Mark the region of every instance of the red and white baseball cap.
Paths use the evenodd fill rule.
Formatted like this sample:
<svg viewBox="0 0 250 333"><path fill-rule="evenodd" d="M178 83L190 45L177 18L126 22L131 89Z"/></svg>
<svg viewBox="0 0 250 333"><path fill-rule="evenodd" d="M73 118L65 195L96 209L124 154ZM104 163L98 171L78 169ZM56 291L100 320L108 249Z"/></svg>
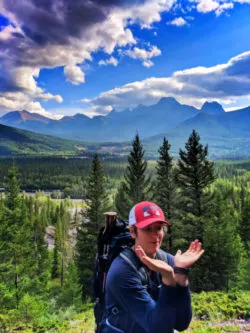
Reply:
<svg viewBox="0 0 250 333"><path fill-rule="evenodd" d="M143 228L153 223L158 222L163 222L169 226L173 225L168 221L166 221L163 212L161 208L154 203L148 201L144 201L135 205L131 210L129 216L129 224L130 226L134 225L138 228Z"/></svg>

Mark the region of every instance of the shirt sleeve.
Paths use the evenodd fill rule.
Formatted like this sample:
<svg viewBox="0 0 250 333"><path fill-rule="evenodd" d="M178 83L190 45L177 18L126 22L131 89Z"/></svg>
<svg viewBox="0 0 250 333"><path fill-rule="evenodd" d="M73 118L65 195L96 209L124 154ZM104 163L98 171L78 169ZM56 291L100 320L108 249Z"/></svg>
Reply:
<svg viewBox="0 0 250 333"><path fill-rule="evenodd" d="M163 284L160 291L158 300L154 301L141 282L141 280L133 268L132 268L121 259L112 265L112 269L109 273L107 286L119 306L131 316L137 324L141 326L148 333L172 333L174 328L181 330L185 329L188 326L191 319L191 308L189 288L187 287L170 287Z"/></svg>

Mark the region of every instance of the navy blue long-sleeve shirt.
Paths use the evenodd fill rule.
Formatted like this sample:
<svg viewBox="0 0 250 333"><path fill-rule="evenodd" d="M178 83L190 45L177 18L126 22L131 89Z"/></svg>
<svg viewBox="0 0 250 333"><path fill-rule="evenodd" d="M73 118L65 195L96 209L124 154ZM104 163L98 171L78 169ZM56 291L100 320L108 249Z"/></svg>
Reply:
<svg viewBox="0 0 250 333"><path fill-rule="evenodd" d="M153 292L149 292L134 268L130 265L119 255L113 262L108 272L106 284L106 308L109 315L106 319L102 332L107 333L115 332L126 333L172 333L174 329L181 331L187 328L191 320L192 315L191 306L191 301L189 287L173 287L167 286L162 283L160 287L156 286ZM157 285L156 281L161 278L158 273L153 272L149 277L150 284ZM173 256L164 252L168 259L168 263L173 267ZM108 309L116 309L113 312Z"/></svg>

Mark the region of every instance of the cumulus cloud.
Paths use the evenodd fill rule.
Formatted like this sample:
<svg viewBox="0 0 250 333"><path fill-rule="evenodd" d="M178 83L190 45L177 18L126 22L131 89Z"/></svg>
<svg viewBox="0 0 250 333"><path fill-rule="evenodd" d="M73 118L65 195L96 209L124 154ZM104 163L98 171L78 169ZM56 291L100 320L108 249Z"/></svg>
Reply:
<svg viewBox="0 0 250 333"><path fill-rule="evenodd" d="M184 19L181 17L177 17L179 18L176 18L166 24L170 25L174 25L178 27L184 26L188 24L188 22Z"/></svg>
<svg viewBox="0 0 250 333"><path fill-rule="evenodd" d="M154 57L161 55L161 50L155 46L151 46L149 50L143 49L144 48L135 47L132 49L127 50L123 52L122 51L119 53L126 55L130 57L130 58L137 59L141 60L143 65L144 66L148 68L152 66L153 66L153 62L150 60Z"/></svg>
<svg viewBox="0 0 250 333"><path fill-rule="evenodd" d="M75 85L78 85L85 82L85 79L84 74L79 66L71 65L64 67L64 73L68 81L69 81Z"/></svg>
<svg viewBox="0 0 250 333"><path fill-rule="evenodd" d="M111 105L114 109L121 110L128 107L134 107L140 104L150 105L158 101L161 97L168 96L172 96L176 98L181 102L199 107L207 100L215 100L224 103L229 103L243 97L248 96L250 89L250 51L241 54L231 59L227 63L209 67L196 67L180 71L174 72L171 77L156 78L152 77L142 81L133 82L103 93L92 100L92 104L100 108L106 106Z"/></svg>
<svg viewBox="0 0 250 333"><path fill-rule="evenodd" d="M144 61L143 62L143 66L148 68L153 66L155 64L150 60L146 60Z"/></svg>
<svg viewBox="0 0 250 333"><path fill-rule="evenodd" d="M112 66L117 67L118 63L118 60L114 57L113 56L108 59L106 60L101 60L97 63L101 66L114 65Z"/></svg>
<svg viewBox="0 0 250 333"><path fill-rule="evenodd" d="M219 5L218 1L210 0L200 0L197 6L198 13L199 12L206 13L216 10L219 6Z"/></svg>
<svg viewBox="0 0 250 333"><path fill-rule="evenodd" d="M157 46L152 46L150 50L147 51L147 50L141 48L135 47L131 50L128 50L124 53L126 54L132 58L135 59L145 60L150 59L157 56L161 55L161 50L156 47Z"/></svg>
<svg viewBox="0 0 250 333"><path fill-rule="evenodd" d="M170 10L175 0L137 0L133 1L123 0L94 0L90 1L48 0L44 1L24 0L15 2L7 0L0 0L0 11L11 23L0 31L0 71L5 83L0 83L1 96L6 100L9 96L7 92L27 94L30 101L40 98L44 100L50 98L60 102L63 97L54 96L38 86L37 81L41 69L48 68L63 67L66 79L72 83L78 85L85 82L85 76L81 66L87 61L91 61L93 53L102 50L111 56L116 47L124 47L134 45L136 41L130 28L130 24L139 24L141 28L150 28L154 22L160 21L162 12ZM116 66L117 59L110 57L107 63ZM19 108L23 107L21 102Z"/></svg>
<svg viewBox="0 0 250 333"><path fill-rule="evenodd" d="M82 66L91 61L94 54L100 50L108 54L110 58L103 63L116 66L117 60L112 59L112 54L116 48L129 49L127 55L140 60L144 66L149 67L153 65L152 58L162 53L157 47L147 50L135 46L138 42L133 34L132 25L137 24L143 29L153 29L155 23L160 21L162 13L170 11L178 0L93 0L89 1L83 0L74 1L66 0L46 0L42 1L32 0L15 1L11 0L0 0L0 13L8 19L10 23L0 31L0 108L5 108L7 104L11 105L15 104L16 109L23 108L23 102L20 93L30 102L39 102L39 100L54 100L58 102L62 102L62 96L52 94L39 86L38 81L41 69L52 69L58 67L63 67L66 80L77 86L85 82L85 74ZM232 8L234 2L245 3L250 3L250 0L188 0L189 6L195 6L197 10L204 13L214 11L217 16ZM183 23L180 19L174 23L181 25ZM13 103L13 94L17 95ZM182 14L187 11L183 9Z"/></svg>
<svg viewBox="0 0 250 333"><path fill-rule="evenodd" d="M7 112L17 110L24 110L28 111L32 113L38 113L52 119L56 119L56 116L48 112L43 108L39 102L35 101L31 101L29 97L27 95L20 92L8 92L4 94L0 94L0 115L2 115L6 113Z"/></svg>
<svg viewBox="0 0 250 333"><path fill-rule="evenodd" d="M231 3L224 3L219 6L216 10L215 12L217 17L218 16L219 16L226 11L230 9L233 9L234 5L234 4L230 2Z"/></svg>
<svg viewBox="0 0 250 333"><path fill-rule="evenodd" d="M193 3L197 4L195 6L198 12L204 13L215 12L216 16L220 16L222 13L227 12L232 9L233 9L234 5L234 3L250 3L250 0L189 0L189 2L193 4Z"/></svg>

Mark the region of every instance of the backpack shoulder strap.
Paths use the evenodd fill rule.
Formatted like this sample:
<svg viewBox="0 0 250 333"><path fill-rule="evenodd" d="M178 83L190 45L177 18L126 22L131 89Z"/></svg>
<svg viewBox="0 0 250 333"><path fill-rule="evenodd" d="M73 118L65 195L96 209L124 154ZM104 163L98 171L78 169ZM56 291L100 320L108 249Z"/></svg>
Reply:
<svg viewBox="0 0 250 333"><path fill-rule="evenodd" d="M146 287L147 288L149 284L149 278L143 265L135 253L131 248L127 247L120 253L120 255L134 270L140 276L142 283L142 285Z"/></svg>

